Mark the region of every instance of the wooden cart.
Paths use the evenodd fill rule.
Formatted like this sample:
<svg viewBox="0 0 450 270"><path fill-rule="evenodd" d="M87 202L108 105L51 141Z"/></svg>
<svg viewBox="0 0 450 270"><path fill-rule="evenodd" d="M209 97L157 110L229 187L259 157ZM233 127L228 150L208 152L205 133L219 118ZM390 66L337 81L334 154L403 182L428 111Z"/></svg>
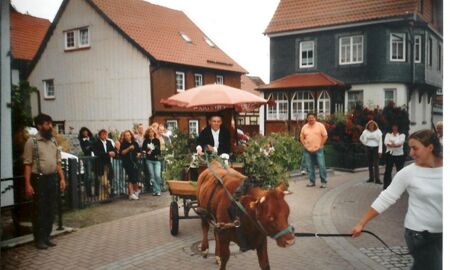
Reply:
<svg viewBox="0 0 450 270"><path fill-rule="evenodd" d="M189 215L191 209L197 207L197 199L196 195L197 189L197 183L192 181L168 180L169 191L172 196L172 201L170 205L169 217L169 221L170 231L173 236L177 235L179 230L179 219L195 219L200 217L196 215L196 213L194 217ZM182 207L183 209L183 215L179 216L179 208ZM178 206L180 198L182 201L182 206Z"/></svg>
<svg viewBox="0 0 450 270"><path fill-rule="evenodd" d="M172 202L170 203L169 220L170 231L173 236L177 235L179 231L179 219L194 219L201 218L193 210L192 212L196 215L189 215L191 209L195 209L198 205L197 196L196 198L197 190L197 182L184 180L185 181L177 180L168 180L169 191L172 196ZM231 167L236 170L242 173L243 171L243 163L232 163ZM204 171L207 167L203 165L198 168L198 174ZM183 215L179 215L179 208L183 208ZM182 205L178 204L181 199L182 201Z"/></svg>

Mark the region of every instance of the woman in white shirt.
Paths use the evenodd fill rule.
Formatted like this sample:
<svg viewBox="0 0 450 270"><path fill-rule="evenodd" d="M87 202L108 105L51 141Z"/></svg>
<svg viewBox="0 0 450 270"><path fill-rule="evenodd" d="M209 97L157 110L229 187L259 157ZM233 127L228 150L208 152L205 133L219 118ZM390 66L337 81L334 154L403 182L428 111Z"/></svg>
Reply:
<svg viewBox="0 0 450 270"><path fill-rule="evenodd" d="M379 177L379 159L382 153L382 133L378 126L376 122L371 119L366 125L365 129L361 135L360 138L361 143L366 146L366 151L368 159L368 163L369 173L370 178L365 182L374 182L378 184L382 184Z"/></svg>
<svg viewBox="0 0 450 270"><path fill-rule="evenodd" d="M405 141L405 134L399 132L397 124L393 124L391 128L392 133L387 133L384 140L384 143L386 147L386 167L383 180L383 189L385 189L390 185L392 178L392 170L395 163L396 171L399 172L403 168L405 160L404 156L403 145Z"/></svg>
<svg viewBox="0 0 450 270"><path fill-rule="evenodd" d="M405 231L405 239L409 250L414 259L414 263L412 269L416 270L421 269L433 270L442 269L442 199L443 191L442 189L443 173L442 147L436 134L430 130L421 130L414 133L409 137L408 142L411 156L416 162L404 168L396 174L390 186L382 192L357 224L352 230L353 237L359 236L367 223L372 219L383 212L398 200L406 190L409 196L408 203L408 210L404 221Z"/></svg>

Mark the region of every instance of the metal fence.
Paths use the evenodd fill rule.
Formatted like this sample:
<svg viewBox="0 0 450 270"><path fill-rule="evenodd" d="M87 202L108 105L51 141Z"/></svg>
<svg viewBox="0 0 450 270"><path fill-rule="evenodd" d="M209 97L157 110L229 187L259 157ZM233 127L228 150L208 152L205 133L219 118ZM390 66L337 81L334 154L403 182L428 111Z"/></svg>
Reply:
<svg viewBox="0 0 450 270"><path fill-rule="evenodd" d="M128 186L127 177L121 159L112 159L111 166L106 172L101 167L99 170L99 161L97 157L80 157L78 160L74 159L69 159L67 169L68 177L66 178L68 182L68 188L66 191L70 208L75 209L80 208L84 208L93 204L104 202L109 202L117 198L121 198L127 196L128 192ZM152 191L150 180L144 158L137 161L138 178L137 181L142 193L147 193Z"/></svg>
<svg viewBox="0 0 450 270"><path fill-rule="evenodd" d="M367 156L364 145L360 143L336 143L327 143L324 147L325 159L327 167L332 167L351 170L368 166L368 161ZM384 162L382 158L380 164Z"/></svg>
<svg viewBox="0 0 450 270"><path fill-rule="evenodd" d="M360 143L339 143L331 142L324 145L325 159L327 167L333 167L342 169L346 170L353 170L357 168L362 168L368 166L368 159L365 146ZM406 143L403 148L405 155L405 160L411 160L411 157L406 153L409 153L409 149ZM379 165L385 165L385 155L384 153L380 159ZM385 146L383 146L383 153L387 152L386 151Z"/></svg>
<svg viewBox="0 0 450 270"><path fill-rule="evenodd" d="M27 198L25 194L25 181L23 176L17 176L19 177L4 178L0 179L3 187L2 192L2 196L9 191L13 190L13 195L12 202L6 206L2 206L1 210L3 215L6 211L11 211L11 216L14 229L14 236L19 236L23 235L22 230L20 223L22 221L27 221L31 219L31 212L32 202L31 198ZM62 217L64 200L64 193L59 192L59 196L57 196L56 214L57 216L57 230L63 230L63 221ZM3 224L4 220L2 218L2 228L4 228L9 224ZM57 185L57 190L60 190Z"/></svg>

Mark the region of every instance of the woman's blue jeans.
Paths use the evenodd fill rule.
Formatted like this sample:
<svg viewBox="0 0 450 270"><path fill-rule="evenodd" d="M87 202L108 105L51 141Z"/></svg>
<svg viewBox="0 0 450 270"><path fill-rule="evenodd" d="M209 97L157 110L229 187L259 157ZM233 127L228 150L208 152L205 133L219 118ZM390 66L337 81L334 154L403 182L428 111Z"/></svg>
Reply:
<svg viewBox="0 0 450 270"><path fill-rule="evenodd" d="M149 172L150 173L151 181L153 189L153 193L160 193L161 191L162 182L161 175L161 161L157 160L146 160L146 164Z"/></svg>
<svg viewBox="0 0 450 270"><path fill-rule="evenodd" d="M327 182L326 177L327 179L327 174L323 148L322 148L315 152L310 152L305 149L303 153L307 169L308 170L309 180L312 184L315 184L315 177L314 161L316 161L319 167L320 178L322 184L326 184Z"/></svg>

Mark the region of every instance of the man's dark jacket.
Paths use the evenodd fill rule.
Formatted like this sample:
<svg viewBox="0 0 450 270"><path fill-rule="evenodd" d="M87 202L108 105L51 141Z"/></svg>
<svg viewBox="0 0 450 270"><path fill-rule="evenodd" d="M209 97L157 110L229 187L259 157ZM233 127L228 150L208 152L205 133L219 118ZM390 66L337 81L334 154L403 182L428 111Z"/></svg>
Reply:
<svg viewBox="0 0 450 270"><path fill-rule="evenodd" d="M111 163L111 159L108 153L112 151L112 152L116 152L116 150L112 144L110 140L106 139L106 144L107 149L106 153L102 142L99 138L95 143L94 146L94 154L97 158L97 172L98 176L102 176L104 171L104 166L107 165L109 169L109 173L108 178L112 180L113 174L113 172Z"/></svg>
<svg viewBox="0 0 450 270"><path fill-rule="evenodd" d="M225 153L229 154L231 151L231 143L230 132L224 127L222 126L220 127L219 138L218 155ZM198 138L198 143L202 148L205 153L207 149L206 145L210 145L214 147L214 139L212 133L211 127L209 126L208 126L202 130Z"/></svg>

